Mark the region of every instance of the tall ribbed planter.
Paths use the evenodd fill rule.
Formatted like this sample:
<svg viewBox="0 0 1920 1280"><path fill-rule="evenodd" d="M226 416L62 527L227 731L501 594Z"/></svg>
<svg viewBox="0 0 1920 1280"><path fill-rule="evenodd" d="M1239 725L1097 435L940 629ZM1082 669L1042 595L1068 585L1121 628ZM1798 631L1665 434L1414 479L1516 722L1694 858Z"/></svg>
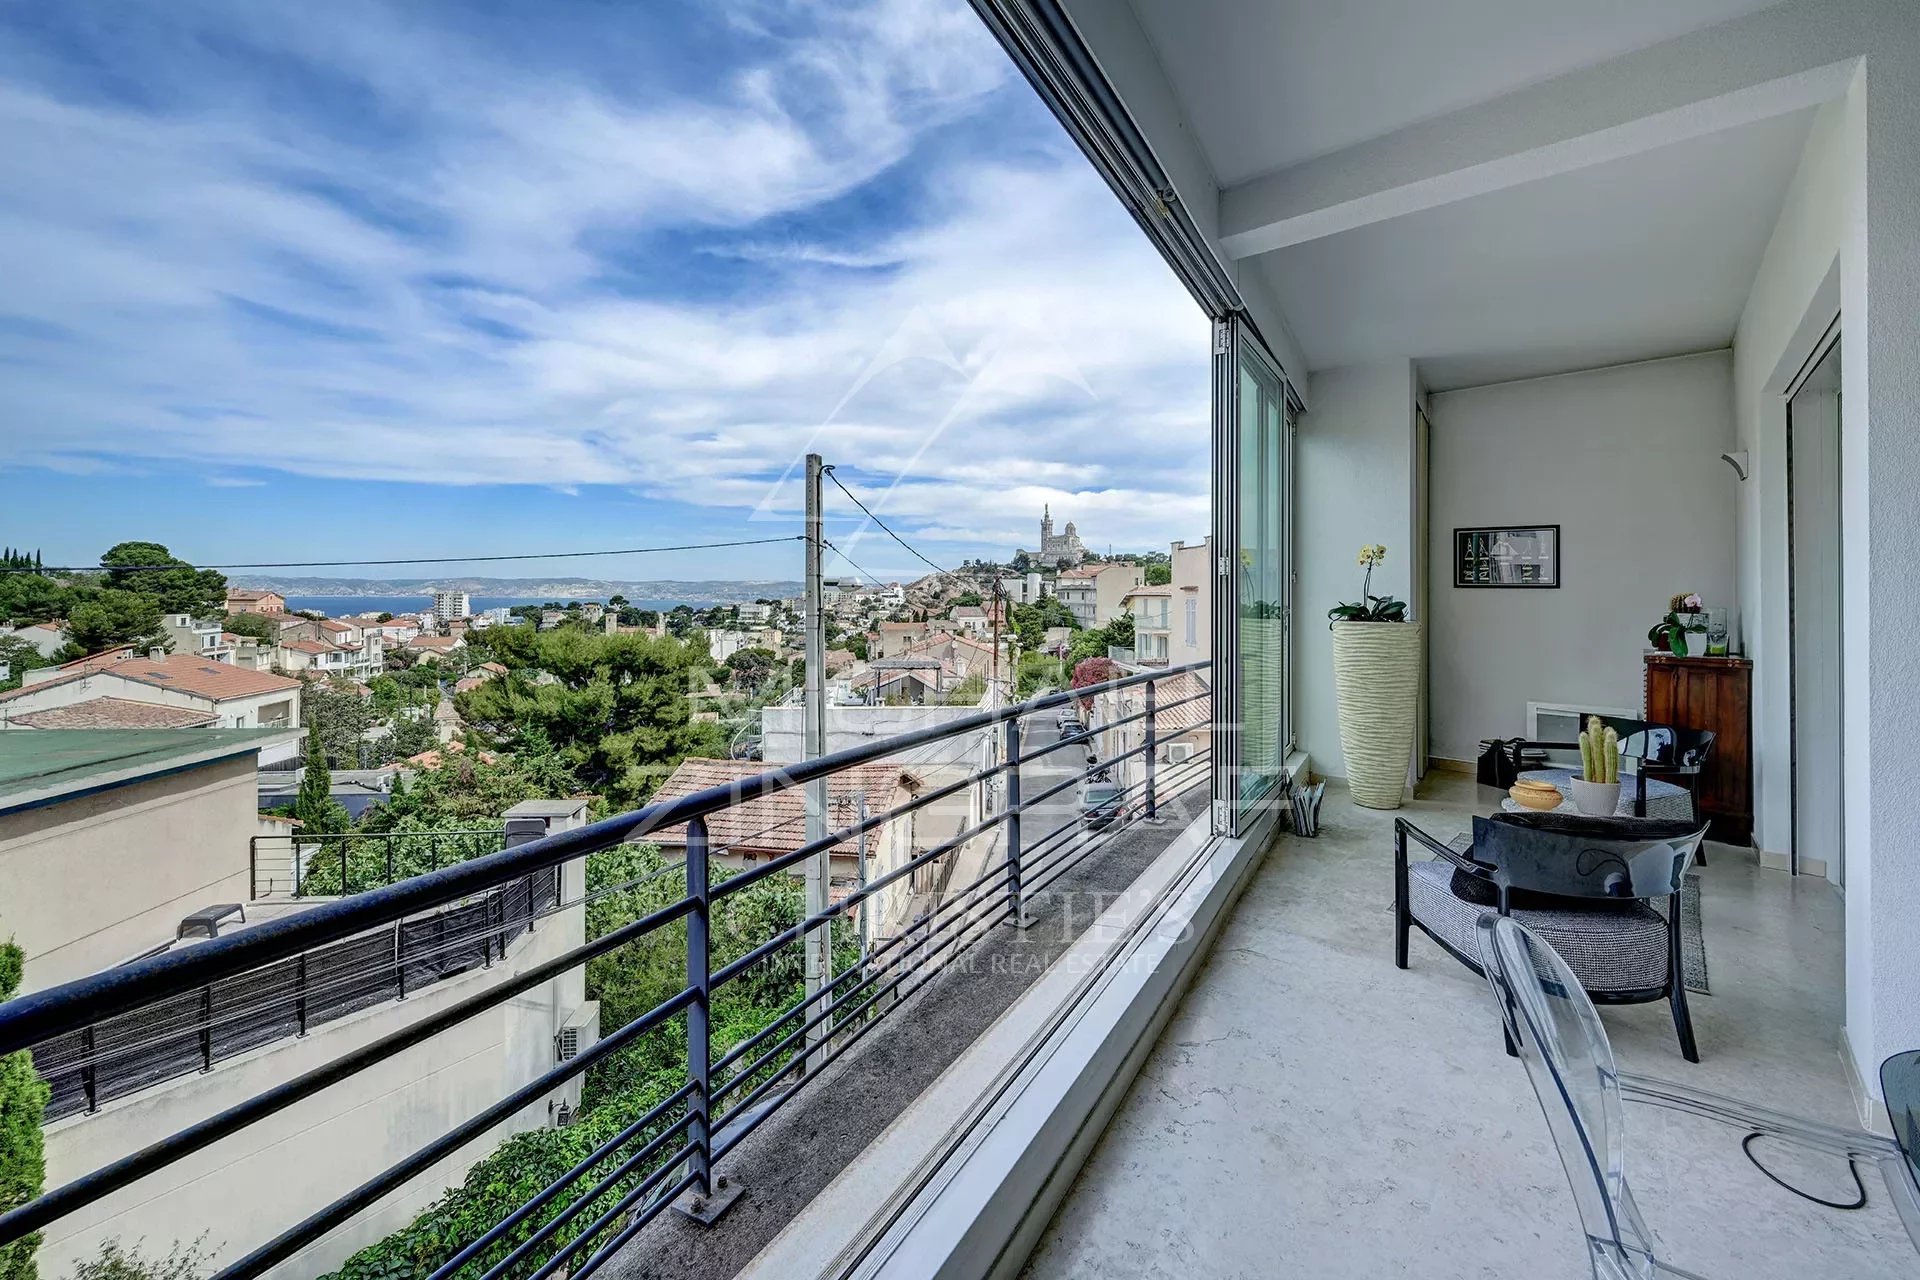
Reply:
<svg viewBox="0 0 1920 1280"><path fill-rule="evenodd" d="M1357 805L1377 809L1400 808L1412 760L1419 684L1420 623L1336 622L1331 623L1339 729L1351 797Z"/></svg>

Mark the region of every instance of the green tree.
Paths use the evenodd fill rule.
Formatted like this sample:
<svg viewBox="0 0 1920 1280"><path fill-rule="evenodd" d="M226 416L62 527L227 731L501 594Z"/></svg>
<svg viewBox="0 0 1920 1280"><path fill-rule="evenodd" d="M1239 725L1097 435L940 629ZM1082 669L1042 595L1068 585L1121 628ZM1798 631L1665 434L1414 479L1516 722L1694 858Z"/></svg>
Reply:
<svg viewBox="0 0 1920 1280"><path fill-rule="evenodd" d="M204 1236L189 1245L176 1244L164 1257L147 1257L139 1247L123 1248L116 1237L105 1242L98 1257L77 1263L70 1280L201 1280L213 1260L202 1248Z"/></svg>
<svg viewBox="0 0 1920 1280"><path fill-rule="evenodd" d="M116 589L108 589L92 593L74 604L68 615L69 648L78 650L78 657L123 645L130 645L137 649L169 646L170 640L162 624L162 606L153 596Z"/></svg>
<svg viewBox="0 0 1920 1280"><path fill-rule="evenodd" d="M1169 585L1171 581L1171 565L1163 562L1150 562L1145 567L1145 585L1151 586L1164 585Z"/></svg>
<svg viewBox="0 0 1920 1280"><path fill-rule="evenodd" d="M276 625L263 614L243 612L227 615L223 623L224 629L236 635L262 640L270 641L275 637Z"/></svg>
<svg viewBox="0 0 1920 1280"><path fill-rule="evenodd" d="M9 1210L37 1197L43 1189L45 1170L42 1120L50 1092L35 1070L29 1051L19 1050L0 1058L0 1211ZM37 1272L34 1256L42 1235L36 1232L0 1246L0 1280L35 1280ZM24 961L23 950L10 940L0 946L0 1003L11 998L21 983Z"/></svg>
<svg viewBox="0 0 1920 1280"><path fill-rule="evenodd" d="M538 632L525 628L501 628L494 648L511 673L456 696L461 717L510 749L537 728L582 783L618 808L639 805L680 760L689 755L722 756L726 745L718 725L692 722L687 692L695 682L703 682L709 663L703 646L633 633L606 635L572 628ZM547 673L553 680L536 683L533 673Z"/></svg>
<svg viewBox="0 0 1920 1280"><path fill-rule="evenodd" d="M327 764L344 769L360 769L366 736L376 723L373 706L350 683L310 679L305 685L302 695L303 712L310 725L317 731Z"/></svg>
<svg viewBox="0 0 1920 1280"><path fill-rule="evenodd" d="M195 569L190 563L176 558L161 544L138 541L118 543L101 556L101 564L107 571L107 586L154 598L161 612L181 612L199 615L216 614L224 609L227 583L225 577L216 571ZM140 568L130 566L158 566Z"/></svg>
<svg viewBox="0 0 1920 1280"><path fill-rule="evenodd" d="M1011 625L1022 647L1030 650L1040 648L1044 641L1046 631L1053 627L1065 627L1071 630L1079 630L1079 624L1072 611L1055 596L1047 595L1036 601L1014 607L1011 618Z"/></svg>
<svg viewBox="0 0 1920 1280"><path fill-rule="evenodd" d="M345 831L350 824L350 819L344 807L331 798L331 778L319 721L310 719L305 767L295 801L294 815L301 823L304 834L324 834Z"/></svg>
<svg viewBox="0 0 1920 1280"><path fill-rule="evenodd" d="M1103 627L1083 630L1074 634L1070 642L1067 658L1069 664L1078 664L1090 658L1106 658L1109 647L1131 648L1135 641L1135 624L1132 614L1119 614Z"/></svg>
<svg viewBox="0 0 1920 1280"><path fill-rule="evenodd" d="M75 601L85 593L81 590L36 573L0 574L0 619L16 625L46 622L66 615Z"/></svg>
<svg viewBox="0 0 1920 1280"><path fill-rule="evenodd" d="M979 591L970 589L961 592L953 599L952 605L962 607L980 607L983 603L983 597Z"/></svg>
<svg viewBox="0 0 1920 1280"><path fill-rule="evenodd" d="M735 651L726 661L726 667L733 684L749 689L757 689L773 674L778 662L778 656L772 649L759 646L748 646Z"/></svg>
<svg viewBox="0 0 1920 1280"><path fill-rule="evenodd" d="M10 673L6 679L0 681L0 692L19 687L26 671L52 665L51 660L43 656L31 642L14 635L0 636L0 666L5 666Z"/></svg>
<svg viewBox="0 0 1920 1280"><path fill-rule="evenodd" d="M396 715L391 722L391 731L385 740L382 753L386 762L405 760L431 749L438 744L437 732L430 716L420 715Z"/></svg>

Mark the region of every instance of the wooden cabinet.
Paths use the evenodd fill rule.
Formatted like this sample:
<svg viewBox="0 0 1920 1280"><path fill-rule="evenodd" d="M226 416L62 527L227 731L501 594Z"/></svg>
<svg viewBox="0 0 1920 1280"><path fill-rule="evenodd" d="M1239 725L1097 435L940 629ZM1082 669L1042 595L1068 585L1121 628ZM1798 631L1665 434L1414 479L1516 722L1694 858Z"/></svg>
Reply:
<svg viewBox="0 0 1920 1280"><path fill-rule="evenodd" d="M1751 844L1753 820L1751 740L1751 660L1743 657L1681 658L1665 653L1645 654L1643 718L1650 722L1713 732L1716 736L1712 752L1699 780L1698 801L1701 814L1711 821L1710 839L1741 845Z"/></svg>

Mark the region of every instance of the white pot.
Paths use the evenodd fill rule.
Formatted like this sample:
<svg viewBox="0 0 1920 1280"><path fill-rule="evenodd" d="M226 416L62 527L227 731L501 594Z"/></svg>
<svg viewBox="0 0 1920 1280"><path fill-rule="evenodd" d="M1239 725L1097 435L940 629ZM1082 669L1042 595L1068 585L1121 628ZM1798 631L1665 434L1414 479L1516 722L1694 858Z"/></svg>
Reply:
<svg viewBox="0 0 1920 1280"><path fill-rule="evenodd" d="M1571 798L1577 810L1585 816L1617 816L1620 792L1620 782L1594 783L1576 777L1571 780Z"/></svg>
<svg viewBox="0 0 1920 1280"><path fill-rule="evenodd" d="M1398 809L1412 762L1420 673L1420 623L1336 622L1331 623L1339 731L1353 803L1373 809Z"/></svg>

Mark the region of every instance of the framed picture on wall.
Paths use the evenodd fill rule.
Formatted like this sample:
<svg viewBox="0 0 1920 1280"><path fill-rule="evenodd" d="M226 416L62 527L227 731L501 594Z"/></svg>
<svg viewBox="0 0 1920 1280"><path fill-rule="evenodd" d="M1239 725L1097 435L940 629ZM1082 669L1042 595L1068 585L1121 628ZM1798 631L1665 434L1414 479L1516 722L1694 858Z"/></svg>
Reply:
<svg viewBox="0 0 1920 1280"><path fill-rule="evenodd" d="M1462 528L1454 529L1454 585L1458 587L1517 588L1556 588L1560 587L1559 525Z"/></svg>

